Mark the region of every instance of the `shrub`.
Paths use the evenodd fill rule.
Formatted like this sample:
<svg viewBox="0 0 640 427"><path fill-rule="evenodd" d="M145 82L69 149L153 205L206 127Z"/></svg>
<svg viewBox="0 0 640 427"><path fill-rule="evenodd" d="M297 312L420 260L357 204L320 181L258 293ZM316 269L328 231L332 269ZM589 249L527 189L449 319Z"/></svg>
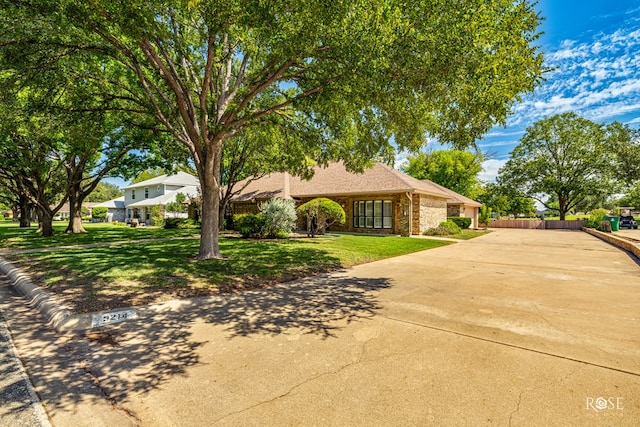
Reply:
<svg viewBox="0 0 640 427"><path fill-rule="evenodd" d="M608 210L602 208L598 208L593 210L589 218L586 222L585 226L588 228L594 228L599 229L604 218L608 214Z"/></svg>
<svg viewBox="0 0 640 427"><path fill-rule="evenodd" d="M259 209L264 217L264 224L262 234L268 237L286 237L295 228L297 217L294 200L272 199L259 205Z"/></svg>
<svg viewBox="0 0 640 427"><path fill-rule="evenodd" d="M460 233L461 231L460 227L454 222L450 221L446 221L441 223L437 227L425 230L422 235L437 236L444 236L456 234Z"/></svg>
<svg viewBox="0 0 640 427"><path fill-rule="evenodd" d="M93 219L98 219L102 220L106 219L108 211L107 207L103 207L97 206L99 207L94 207L92 210L91 215Z"/></svg>
<svg viewBox="0 0 640 427"><path fill-rule="evenodd" d="M312 237L316 234L324 234L326 227L336 222L343 224L346 220L346 215L343 208L339 204L332 200L325 198L317 198L303 204L297 208L298 213L307 216L307 234Z"/></svg>
<svg viewBox="0 0 640 427"><path fill-rule="evenodd" d="M479 218L479 222L483 224L484 224L485 231L488 227L492 212L492 209L487 206L488 205L483 204L481 208Z"/></svg>
<svg viewBox="0 0 640 427"><path fill-rule="evenodd" d="M451 221L458 225L459 228L464 230L470 227L472 221L471 218L467 217L449 217L448 216L447 221Z"/></svg>
<svg viewBox="0 0 640 427"><path fill-rule="evenodd" d="M160 205L154 205L150 210L151 215L151 219L154 225L155 226L159 227L163 227L165 223L165 219L163 215L162 208Z"/></svg>
<svg viewBox="0 0 640 427"><path fill-rule="evenodd" d="M261 213L256 214L242 214L234 215L233 219L234 229L239 232L240 232L243 237L260 237L262 236L265 223L265 216Z"/></svg>
<svg viewBox="0 0 640 427"><path fill-rule="evenodd" d="M164 221L164 229L195 229L200 228L200 223L196 220L185 218L166 218Z"/></svg>
<svg viewBox="0 0 640 427"><path fill-rule="evenodd" d="M201 227L201 226L200 222L194 219L186 218L181 218L181 220L178 224L178 229L197 229Z"/></svg>

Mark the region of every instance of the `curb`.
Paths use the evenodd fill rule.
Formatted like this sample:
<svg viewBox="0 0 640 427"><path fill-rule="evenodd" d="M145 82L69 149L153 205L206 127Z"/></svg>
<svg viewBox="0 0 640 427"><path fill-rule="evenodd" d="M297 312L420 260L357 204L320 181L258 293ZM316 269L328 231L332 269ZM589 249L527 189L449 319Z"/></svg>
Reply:
<svg viewBox="0 0 640 427"><path fill-rule="evenodd" d="M0 256L0 273L6 275L14 289L27 300L30 305L39 310L47 322L59 333L79 333L106 325L136 319L138 312L134 309L130 308L90 313L85 313L73 315L69 308L60 304L53 295L33 283L28 275Z"/></svg>
<svg viewBox="0 0 640 427"><path fill-rule="evenodd" d="M597 237L613 245L632 253L635 257L640 258L640 247L637 245L627 240L608 233L601 232L594 229L586 228L582 228L582 231Z"/></svg>

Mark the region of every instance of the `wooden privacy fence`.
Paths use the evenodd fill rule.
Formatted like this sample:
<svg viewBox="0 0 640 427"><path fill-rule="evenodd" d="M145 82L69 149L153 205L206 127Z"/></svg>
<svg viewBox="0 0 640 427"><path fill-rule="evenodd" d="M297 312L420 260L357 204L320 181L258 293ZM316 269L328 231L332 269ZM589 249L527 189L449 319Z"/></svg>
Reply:
<svg viewBox="0 0 640 427"><path fill-rule="evenodd" d="M492 221L489 225L490 228L507 228L530 229L563 229L580 230L582 227L582 220L567 220L563 221L557 220L511 220L501 219Z"/></svg>

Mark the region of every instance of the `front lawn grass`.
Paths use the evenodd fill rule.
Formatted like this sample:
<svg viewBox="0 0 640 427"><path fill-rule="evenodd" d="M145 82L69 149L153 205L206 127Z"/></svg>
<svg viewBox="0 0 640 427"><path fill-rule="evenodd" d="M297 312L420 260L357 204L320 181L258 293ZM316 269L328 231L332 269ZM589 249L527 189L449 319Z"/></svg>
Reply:
<svg viewBox="0 0 640 427"><path fill-rule="evenodd" d="M312 239L305 238L284 240L249 240L233 238L220 238L220 248L226 260L194 261L199 245L198 238L190 239L131 243L93 248L60 249L50 252L15 254L6 257L25 269L38 282L76 312L87 312L152 303L170 299L205 295L264 287L277 283L380 259L443 246L450 242L389 236L343 235L333 235Z"/></svg>
<svg viewBox="0 0 640 427"><path fill-rule="evenodd" d="M139 227L133 228L122 224L116 225L109 223L87 223L83 224L88 233L68 234L64 232L68 224L67 222L58 221L54 222L54 235L50 237L41 237L37 232L37 224L29 228L20 228L18 223L4 220L0 225L0 247L4 249L29 249L88 244L97 243L146 239L167 238L199 235L199 230L166 229L153 227Z"/></svg>
<svg viewBox="0 0 640 427"><path fill-rule="evenodd" d="M490 231L486 230L478 230L466 229L461 231L462 232L446 237L449 237L460 240L468 240L490 233Z"/></svg>

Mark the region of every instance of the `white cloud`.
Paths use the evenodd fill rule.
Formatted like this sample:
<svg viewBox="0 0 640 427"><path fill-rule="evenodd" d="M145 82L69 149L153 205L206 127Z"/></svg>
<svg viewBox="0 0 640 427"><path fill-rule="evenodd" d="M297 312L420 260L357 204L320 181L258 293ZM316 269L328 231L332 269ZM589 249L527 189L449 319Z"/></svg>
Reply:
<svg viewBox="0 0 640 427"><path fill-rule="evenodd" d="M483 171L479 175L480 179L486 182L495 182L499 169L504 166L508 159L500 160L494 159L490 159L482 163Z"/></svg>
<svg viewBox="0 0 640 427"><path fill-rule="evenodd" d="M521 103L514 108L514 115L509 121L510 125L529 126L540 119L565 112L572 111L589 118L603 120L615 120L617 115L621 113L640 112L640 105L637 101L640 97L640 55L636 55L640 48L640 19L627 19L619 30L610 34L598 33L590 41L564 40L558 49L545 54L546 64L555 70L546 75L546 81Z"/></svg>

